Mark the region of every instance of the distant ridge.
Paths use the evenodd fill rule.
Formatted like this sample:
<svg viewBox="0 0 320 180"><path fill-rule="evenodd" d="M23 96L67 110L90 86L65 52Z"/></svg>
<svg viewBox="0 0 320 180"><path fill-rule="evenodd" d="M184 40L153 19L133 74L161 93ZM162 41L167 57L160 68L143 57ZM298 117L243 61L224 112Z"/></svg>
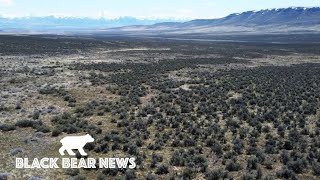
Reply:
<svg viewBox="0 0 320 180"><path fill-rule="evenodd" d="M128 32L161 33L177 34L186 33L263 33L270 32L268 33L279 32L320 32L320 8L318 7L309 8L299 7L289 7L291 8L268 9L257 11L247 11L247 12L231 14L223 18L217 19L198 19L186 22L166 23L160 23L148 26L130 26L110 29L109 32L117 32L121 33Z"/></svg>

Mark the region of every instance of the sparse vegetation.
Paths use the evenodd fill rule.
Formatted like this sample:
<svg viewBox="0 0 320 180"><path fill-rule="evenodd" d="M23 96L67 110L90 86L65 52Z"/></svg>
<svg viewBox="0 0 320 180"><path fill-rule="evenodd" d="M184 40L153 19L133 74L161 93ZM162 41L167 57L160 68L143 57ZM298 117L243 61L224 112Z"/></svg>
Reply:
<svg viewBox="0 0 320 180"><path fill-rule="evenodd" d="M87 144L85 148L89 155L136 157L137 169L96 169L96 174L86 170L69 170L63 173L64 178L79 179L88 179L88 173L98 179L120 178L125 179L168 179L172 178L187 179L299 179L318 178L320 174L319 136L320 132L320 64L316 63L319 53L319 46L312 44L298 45L288 44L245 43L191 42L114 38L99 40L56 39L52 42L38 37L21 37L23 51L18 51L15 47L18 37L14 37L11 42L9 36L0 36L4 43L0 43L0 51L8 55L26 54L31 58L26 60L27 67L21 68L15 72L7 72L4 64L0 72L3 79L1 83L7 84L8 88L2 86L1 100L0 111L0 129L3 134L26 132L43 132L46 139L46 146L54 146L50 139L59 139L62 135L88 133L94 137L96 141ZM295 53L298 59L295 64L283 62L281 58L292 57ZM32 68L53 69L52 73L32 73ZM7 89L17 87L25 87L18 97ZM153 49L146 51L138 50L126 51L122 49L148 47ZM60 61L53 62L40 59L47 56L56 58ZM63 61L73 57L79 53L76 61ZM38 47L37 42L42 45L38 53L33 51ZM9 63L7 59L0 58L1 62ZM69 58L60 58L58 52ZM304 56L312 59L309 61L303 60ZM119 58L119 62L108 62ZM19 81L22 77L25 81Z"/></svg>

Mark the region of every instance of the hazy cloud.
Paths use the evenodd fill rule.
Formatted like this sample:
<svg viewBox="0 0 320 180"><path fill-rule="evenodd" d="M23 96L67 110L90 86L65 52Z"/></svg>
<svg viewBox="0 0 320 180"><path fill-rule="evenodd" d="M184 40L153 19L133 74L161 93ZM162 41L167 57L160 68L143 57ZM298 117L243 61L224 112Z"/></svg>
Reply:
<svg viewBox="0 0 320 180"><path fill-rule="evenodd" d="M15 0L0 0L0 6L8 6L13 5L14 1Z"/></svg>
<svg viewBox="0 0 320 180"><path fill-rule="evenodd" d="M200 0L199 3L201 5L207 7L213 7L217 5L218 4L214 1L210 0Z"/></svg>

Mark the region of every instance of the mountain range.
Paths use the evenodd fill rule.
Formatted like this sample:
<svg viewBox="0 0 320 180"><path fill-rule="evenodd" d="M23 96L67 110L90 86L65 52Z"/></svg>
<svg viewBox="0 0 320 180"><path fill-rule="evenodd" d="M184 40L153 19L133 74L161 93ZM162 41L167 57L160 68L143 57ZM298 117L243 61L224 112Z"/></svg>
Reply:
<svg viewBox="0 0 320 180"><path fill-rule="evenodd" d="M154 20L146 19L139 19L131 17L124 17L116 19L106 19L76 18L66 17L66 18L50 16L44 17L34 17L8 18L0 17L0 31L6 32L15 31L30 31L39 32L44 31L48 32L69 31L76 32L80 30L90 33L106 33L117 34L121 33L130 34L189 34L210 33L214 34L239 33L291 33L320 32L320 7L307 8L299 7L290 8L270 9L255 11L249 11L241 13L231 14L223 18L215 19L197 19L184 22L171 19L158 19Z"/></svg>
<svg viewBox="0 0 320 180"><path fill-rule="evenodd" d="M54 30L52 31L59 30L92 30L105 29L115 27L127 26L132 25L149 25L162 22L175 22L178 20L168 19L142 19L131 17L121 17L113 19L100 18L96 19L92 18L67 17L57 17L53 16L37 17L24 17L8 18L0 16L0 30L7 31L13 30L20 31L47 31Z"/></svg>
<svg viewBox="0 0 320 180"><path fill-rule="evenodd" d="M108 32L119 33L141 32L145 33L176 34L186 34L209 33L213 33L217 34L222 33L288 33L295 32L293 33L306 32L320 32L320 7L306 8L298 7L291 8L273 9L269 9L257 11L249 11L241 13L232 14L220 19L200 19L184 22L174 22L162 23L146 26L131 26L109 29Z"/></svg>

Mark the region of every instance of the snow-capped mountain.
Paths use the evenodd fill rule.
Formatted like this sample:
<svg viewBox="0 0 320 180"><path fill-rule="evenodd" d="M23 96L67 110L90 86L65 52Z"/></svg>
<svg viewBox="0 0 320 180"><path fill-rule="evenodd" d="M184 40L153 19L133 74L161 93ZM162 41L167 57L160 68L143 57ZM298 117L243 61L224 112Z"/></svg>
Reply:
<svg viewBox="0 0 320 180"><path fill-rule="evenodd" d="M132 17L122 17L114 19L108 19L102 18L98 19L90 18L66 17L47 16L45 17L26 17L8 18L0 16L0 30L35 30L33 31L42 30L93 30L124 26L135 25L149 25L162 22L173 21L177 20L165 19L140 19Z"/></svg>
<svg viewBox="0 0 320 180"><path fill-rule="evenodd" d="M108 31L119 32L136 32L136 31L152 33L152 32L163 33L246 33L275 32L320 32L320 8L318 7L309 8L297 7L291 8L273 9L269 9L258 11L249 11L241 13L232 14L220 19L198 19L186 22L168 23L160 23L149 26L131 26L112 29Z"/></svg>
<svg viewBox="0 0 320 180"><path fill-rule="evenodd" d="M283 25L283 24L296 26L320 24L320 7L310 8L306 8L298 7L296 8L274 9L270 9L258 11L249 11L241 13L232 14L224 18L219 19L199 20L190 21L182 24L182 25L187 26L212 25L210 26L225 25L260 25L258 26L265 25L269 25L274 24Z"/></svg>

